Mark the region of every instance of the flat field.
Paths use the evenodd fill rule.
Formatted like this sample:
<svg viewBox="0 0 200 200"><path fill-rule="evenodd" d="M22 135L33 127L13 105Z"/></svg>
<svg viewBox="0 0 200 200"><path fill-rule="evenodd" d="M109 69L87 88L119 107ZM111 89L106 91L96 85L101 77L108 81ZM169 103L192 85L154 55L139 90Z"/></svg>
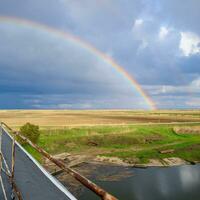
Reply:
<svg viewBox="0 0 200 200"><path fill-rule="evenodd" d="M77 110L75 111L63 110L3 110L0 113L0 120L17 129L26 122L34 123L41 127L41 133L38 145L52 154L59 154L67 152L73 155L83 155L95 158L96 156L105 157L116 157L128 163L148 163L150 159L162 160L166 158L174 157L178 157L188 161L200 161L200 110L175 110L153 111L112 110L107 110L83 111ZM40 156L32 149L28 146L24 147L38 159L41 160Z"/></svg>
<svg viewBox="0 0 200 200"><path fill-rule="evenodd" d="M0 120L4 122L13 127L18 127L22 125L27 122L30 122L38 125L43 128L52 127L62 128L63 127L85 126L108 125L124 125L128 124L149 123L160 123L183 122L200 122L200 110L173 110L151 111L145 111L123 110L0 110Z"/></svg>

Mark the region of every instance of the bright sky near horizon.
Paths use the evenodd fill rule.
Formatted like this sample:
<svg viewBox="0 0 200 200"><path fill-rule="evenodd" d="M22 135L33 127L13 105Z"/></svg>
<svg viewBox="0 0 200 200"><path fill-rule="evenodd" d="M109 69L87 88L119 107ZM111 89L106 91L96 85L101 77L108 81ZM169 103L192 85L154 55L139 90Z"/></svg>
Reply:
<svg viewBox="0 0 200 200"><path fill-rule="evenodd" d="M148 109L152 107L153 100L157 108L169 109L174 108L200 108L200 11L200 1L196 0L184 1L178 0L71 0L0 0L0 108L10 109L21 108L89 109L112 108L121 108ZM104 54L105 56L99 56L90 48L86 48L78 42L67 38L63 38L49 30L37 27L32 23L38 23L75 36ZM107 55L124 69L130 77L136 80L144 91L138 90L137 86L105 59ZM15 22L13 18L30 21L24 24ZM8 20L1 19L1 17L7 18Z"/></svg>

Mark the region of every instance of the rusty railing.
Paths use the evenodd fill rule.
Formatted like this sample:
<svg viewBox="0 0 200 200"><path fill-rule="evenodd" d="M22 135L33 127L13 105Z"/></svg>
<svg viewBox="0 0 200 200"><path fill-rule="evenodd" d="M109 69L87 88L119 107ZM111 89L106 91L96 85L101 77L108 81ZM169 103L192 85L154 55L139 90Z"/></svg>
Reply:
<svg viewBox="0 0 200 200"><path fill-rule="evenodd" d="M84 176L79 173L75 170L67 166L61 161L57 159L55 159L52 155L48 153L43 149L29 140L29 139L25 137L18 131L13 131L8 125L3 122L1 122L1 127L5 127L7 130L11 132L13 136L12 159L12 170L10 174L10 178L12 185L12 186L15 191L15 193L17 193L19 200L22 200L20 193L16 186L14 182L14 164L15 156L14 158L15 152L15 137L17 136L27 143L44 156L56 165L61 169L69 174L81 183L86 187L95 193L103 200L117 200L117 198L110 194L99 186L88 179Z"/></svg>
<svg viewBox="0 0 200 200"><path fill-rule="evenodd" d="M4 199L7 200L8 198L5 190L3 181L2 179L1 172L4 172L6 174L11 185L12 192L11 193L11 199L15 199L15 195L17 196L18 200L23 200L22 197L21 193L18 188L14 180L14 174L15 156L15 136L13 136L12 141L12 150L11 167L11 172L10 170L7 163L1 150L2 138L2 127L3 123L1 121L1 132L0 139L1 137L0 146L0 180L3 192ZM4 165L6 169L4 169L3 165L4 163Z"/></svg>

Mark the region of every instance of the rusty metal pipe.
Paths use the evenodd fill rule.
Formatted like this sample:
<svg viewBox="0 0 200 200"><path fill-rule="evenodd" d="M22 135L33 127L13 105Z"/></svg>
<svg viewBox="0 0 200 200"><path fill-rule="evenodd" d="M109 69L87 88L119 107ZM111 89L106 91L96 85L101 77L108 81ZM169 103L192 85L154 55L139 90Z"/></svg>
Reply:
<svg viewBox="0 0 200 200"><path fill-rule="evenodd" d="M66 166L62 161L55 159L55 158L40 147L32 142L28 139L22 135L21 135L19 131L13 131L7 124L3 123L2 124L14 134L19 137L26 142L35 149L39 152L45 157L62 169L68 173L85 186L91 190L99 196L104 200L117 200L117 198L107 192L99 186L94 183L85 177L69 167Z"/></svg>

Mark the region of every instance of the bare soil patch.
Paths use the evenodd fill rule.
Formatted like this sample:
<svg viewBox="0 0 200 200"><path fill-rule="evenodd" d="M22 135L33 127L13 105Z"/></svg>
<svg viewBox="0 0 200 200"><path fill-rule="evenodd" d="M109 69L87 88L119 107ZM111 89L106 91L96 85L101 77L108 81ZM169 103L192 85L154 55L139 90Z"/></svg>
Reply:
<svg viewBox="0 0 200 200"><path fill-rule="evenodd" d="M180 134L200 134L200 126L188 126L180 127L182 126L178 127L174 127L173 129L175 133Z"/></svg>

